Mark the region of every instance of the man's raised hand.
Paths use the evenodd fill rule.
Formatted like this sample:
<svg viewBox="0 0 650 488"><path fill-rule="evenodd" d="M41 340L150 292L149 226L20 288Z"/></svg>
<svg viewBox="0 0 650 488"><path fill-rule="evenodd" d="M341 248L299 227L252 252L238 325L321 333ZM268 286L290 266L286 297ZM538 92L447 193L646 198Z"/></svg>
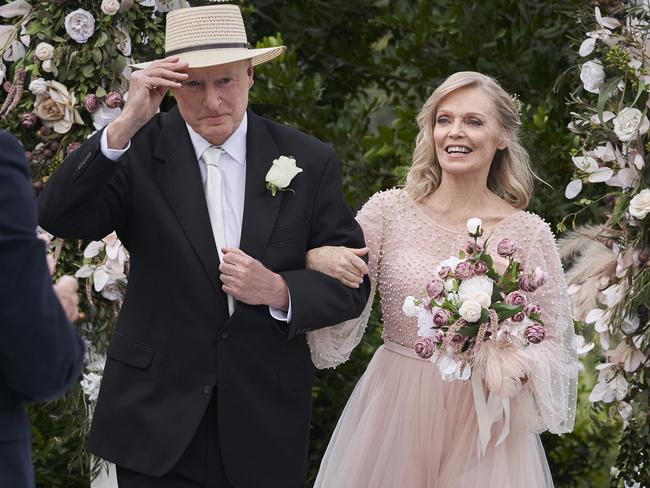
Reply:
<svg viewBox="0 0 650 488"><path fill-rule="evenodd" d="M128 99L122 113L109 125L107 137L109 149L123 149L139 129L147 123L157 112L163 98L168 90L181 87L180 83L189 76L183 71L188 68L188 63L182 62L176 55L152 62L147 68L133 72L129 86Z"/></svg>

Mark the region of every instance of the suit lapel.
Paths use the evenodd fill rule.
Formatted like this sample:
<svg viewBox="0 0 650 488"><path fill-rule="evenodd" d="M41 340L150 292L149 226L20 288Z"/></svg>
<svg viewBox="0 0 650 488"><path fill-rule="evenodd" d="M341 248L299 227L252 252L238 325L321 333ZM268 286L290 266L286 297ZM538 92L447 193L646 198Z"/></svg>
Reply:
<svg viewBox="0 0 650 488"><path fill-rule="evenodd" d="M222 307L226 307L225 295L221 290L221 284L219 278L219 259L211 228L201 177L194 150L186 126L176 107L167 114L153 156L163 163L156 174L158 184L199 258L208 277L221 299Z"/></svg>
<svg viewBox="0 0 650 488"><path fill-rule="evenodd" d="M274 227L283 197L283 192L278 192L274 197L265 187L265 178L273 160L280 156L279 150L263 120L248 109L248 127L246 145L246 171L245 198L240 247L247 254L257 259L261 259Z"/></svg>

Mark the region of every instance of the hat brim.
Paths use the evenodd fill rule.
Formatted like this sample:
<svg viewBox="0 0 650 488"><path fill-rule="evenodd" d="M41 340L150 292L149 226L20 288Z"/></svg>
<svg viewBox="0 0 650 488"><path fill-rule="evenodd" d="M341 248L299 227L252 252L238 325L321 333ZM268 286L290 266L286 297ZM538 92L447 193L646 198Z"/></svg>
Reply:
<svg viewBox="0 0 650 488"><path fill-rule="evenodd" d="M199 68L226 64L242 60L251 59L254 66L267 62L283 54L286 50L286 46L276 46L278 47L253 49L241 48L212 49L192 51L178 54L181 62L187 63L189 68ZM144 69L151 65L152 61L129 65L135 69Z"/></svg>

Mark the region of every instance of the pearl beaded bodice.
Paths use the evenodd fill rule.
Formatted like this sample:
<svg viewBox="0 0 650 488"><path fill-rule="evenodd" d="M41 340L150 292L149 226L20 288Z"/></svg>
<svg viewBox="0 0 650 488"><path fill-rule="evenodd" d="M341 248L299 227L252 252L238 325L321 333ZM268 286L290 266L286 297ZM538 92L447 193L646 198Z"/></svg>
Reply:
<svg viewBox="0 0 650 488"><path fill-rule="evenodd" d="M356 217L363 229L367 245L370 249L369 270L371 280L375 281L380 292L384 339L410 348L417 339L417 319L406 317L401 309L407 295L418 297L427 282L433 277L438 264L451 256L456 256L469 238L466 233L448 229L439 224L417 206L403 189L393 189L375 194L363 207ZM550 318L549 314L557 305L553 297L553 288L564 279L553 237L547 224L535 214L518 210L491 228L484 229L484 239L489 236L487 252L496 257L496 246L501 239L507 237L513 240L519 248L516 255L530 269L538 264L551 275L548 283L534 294L537 301L543 301L543 314Z"/></svg>

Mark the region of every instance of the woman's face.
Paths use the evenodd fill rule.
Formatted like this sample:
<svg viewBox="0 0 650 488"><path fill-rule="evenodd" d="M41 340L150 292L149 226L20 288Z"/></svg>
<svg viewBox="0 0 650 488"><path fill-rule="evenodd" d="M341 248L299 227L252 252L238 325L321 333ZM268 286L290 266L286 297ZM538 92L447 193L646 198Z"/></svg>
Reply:
<svg viewBox="0 0 650 488"><path fill-rule="evenodd" d="M491 164L497 149L504 149L507 145L503 139L497 119L497 109L488 95L480 87L463 87L447 95L439 102L437 112L435 116L433 134L437 159L443 172L452 175L474 175L487 178Z"/></svg>

